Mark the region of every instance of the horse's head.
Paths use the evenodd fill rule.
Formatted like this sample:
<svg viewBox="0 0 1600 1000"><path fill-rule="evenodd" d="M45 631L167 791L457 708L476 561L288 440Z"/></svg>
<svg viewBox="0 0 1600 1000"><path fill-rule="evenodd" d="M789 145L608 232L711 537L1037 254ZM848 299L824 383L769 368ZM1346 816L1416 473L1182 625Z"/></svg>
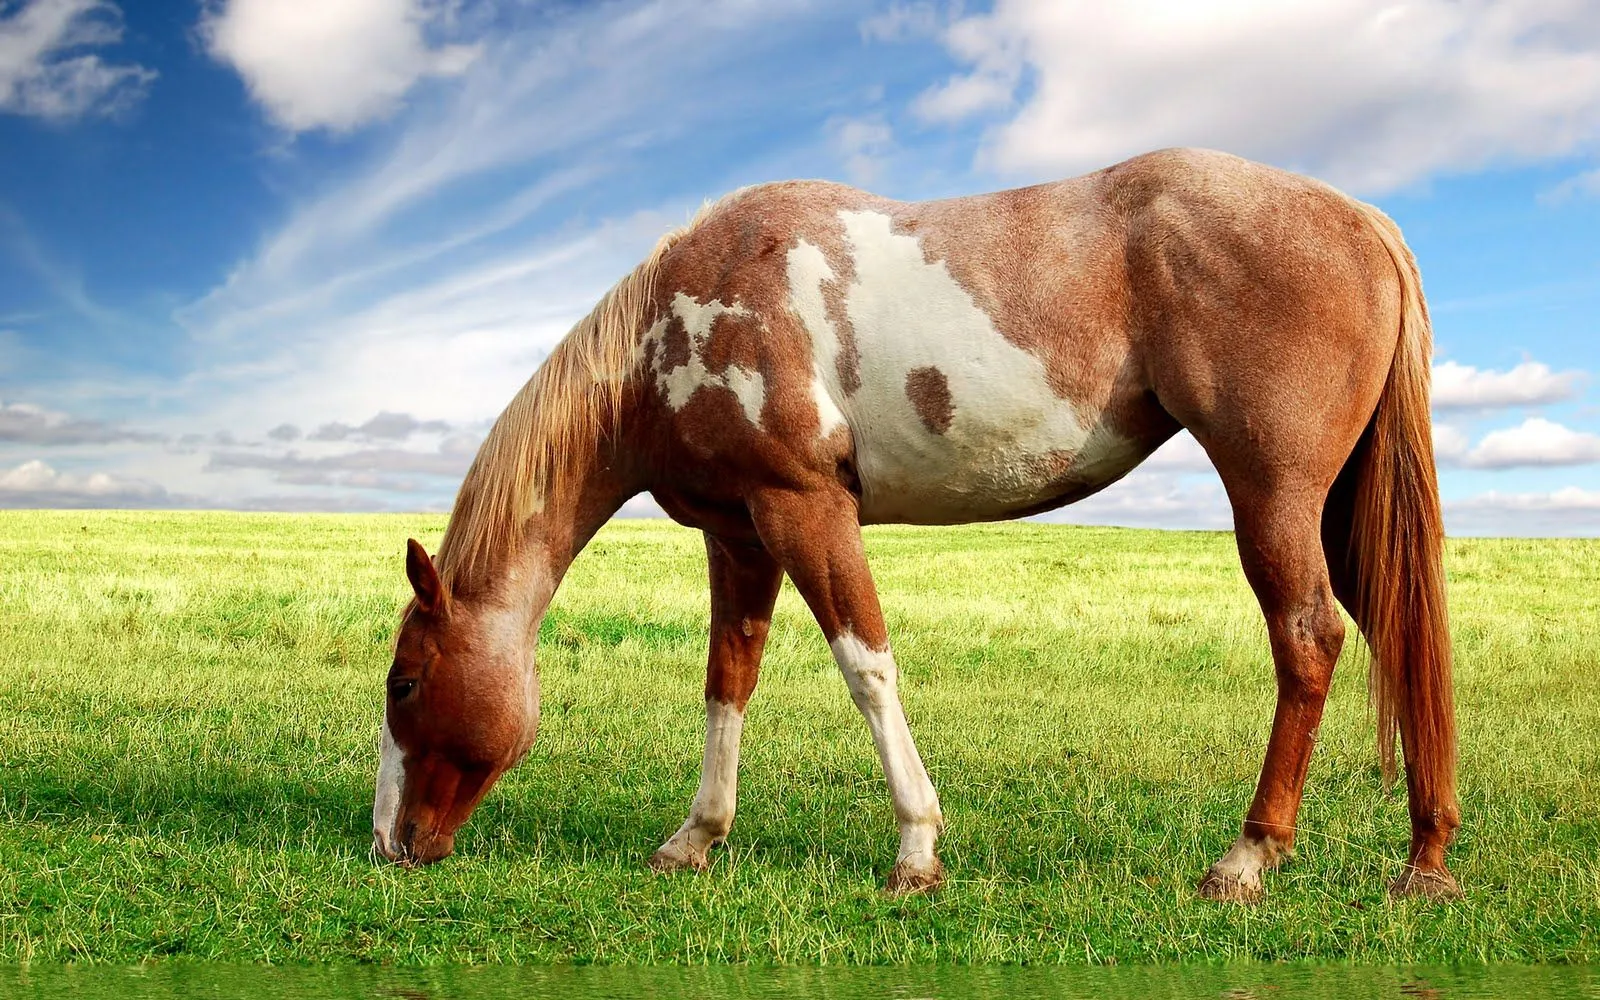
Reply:
<svg viewBox="0 0 1600 1000"><path fill-rule="evenodd" d="M394 660L386 680L386 708L373 818L375 849L391 860L414 864L430 864L451 854L456 832L499 777L525 754L534 740L539 720L539 686L533 662L534 636L526 613L488 598L473 601L453 599L421 544L408 541L407 572L417 598L406 613L396 643Z"/></svg>

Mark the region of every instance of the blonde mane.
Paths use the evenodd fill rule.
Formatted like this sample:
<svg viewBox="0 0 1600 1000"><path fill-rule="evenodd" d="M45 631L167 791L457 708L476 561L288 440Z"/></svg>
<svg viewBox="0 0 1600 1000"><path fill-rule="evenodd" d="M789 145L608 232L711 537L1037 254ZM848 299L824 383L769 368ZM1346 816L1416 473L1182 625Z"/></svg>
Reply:
<svg viewBox="0 0 1600 1000"><path fill-rule="evenodd" d="M624 385L636 362L641 331L655 295L660 262L677 241L700 224L717 205L708 203L684 226L664 236L636 269L620 280L562 340L496 420L464 478L435 561L446 591L475 578L490 553L511 553L519 543L526 521L544 507L544 499L569 479L579 458L592 452L599 439L614 430L620 418Z"/></svg>

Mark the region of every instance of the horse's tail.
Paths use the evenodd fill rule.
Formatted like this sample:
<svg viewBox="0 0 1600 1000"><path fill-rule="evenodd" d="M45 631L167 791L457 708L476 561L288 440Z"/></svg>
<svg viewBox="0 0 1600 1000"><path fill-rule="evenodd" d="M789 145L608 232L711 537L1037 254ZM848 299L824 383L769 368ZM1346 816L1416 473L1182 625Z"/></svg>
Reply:
<svg viewBox="0 0 1600 1000"><path fill-rule="evenodd" d="M1375 208L1358 205L1392 258L1399 279L1401 315L1397 344L1386 383L1367 430L1341 472L1324 515L1325 549L1337 592L1364 635L1370 649L1369 696L1376 709L1380 760L1386 782L1394 781L1394 743L1397 726L1403 737L1407 780L1413 803L1453 814L1442 819L1454 826L1457 740L1452 687L1452 659L1442 559L1443 527L1431 432L1430 407L1431 329L1416 264L1395 223Z"/></svg>

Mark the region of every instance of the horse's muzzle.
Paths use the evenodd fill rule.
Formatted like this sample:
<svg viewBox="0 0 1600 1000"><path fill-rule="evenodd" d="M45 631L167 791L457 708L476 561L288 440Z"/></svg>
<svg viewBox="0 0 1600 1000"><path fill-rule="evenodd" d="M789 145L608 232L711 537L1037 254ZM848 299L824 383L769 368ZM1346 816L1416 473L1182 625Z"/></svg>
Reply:
<svg viewBox="0 0 1600 1000"><path fill-rule="evenodd" d="M454 836L436 836L416 837L414 830L408 836L392 839L382 830L374 828L372 849L375 854L404 867L418 867L433 864L451 855L454 847Z"/></svg>

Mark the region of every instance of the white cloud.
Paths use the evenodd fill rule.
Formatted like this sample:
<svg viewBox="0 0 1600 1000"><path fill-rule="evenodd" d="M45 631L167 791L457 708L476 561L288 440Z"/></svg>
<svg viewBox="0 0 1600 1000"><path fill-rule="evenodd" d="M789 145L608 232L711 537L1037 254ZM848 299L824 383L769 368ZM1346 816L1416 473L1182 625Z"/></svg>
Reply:
<svg viewBox="0 0 1600 1000"><path fill-rule="evenodd" d="M119 477L103 472L82 475L60 472L42 461L34 459L0 472L0 507L140 507L173 505L174 500L163 487L145 480Z"/></svg>
<svg viewBox="0 0 1600 1000"><path fill-rule="evenodd" d="M1460 462L1470 450L1470 439L1467 433L1459 427L1435 422L1432 428L1434 450L1437 462L1452 463Z"/></svg>
<svg viewBox="0 0 1600 1000"><path fill-rule="evenodd" d="M222 5L208 9L200 26L209 54L240 72L251 94L283 128L297 132L320 128L348 130L393 112L407 92L423 77L460 75L481 51L473 45L429 45L425 33L443 20L449 8L422 0L327 0L320 2L277 0L223 0Z"/></svg>
<svg viewBox="0 0 1600 1000"><path fill-rule="evenodd" d="M122 37L120 9L108 0L25 0L20 8L0 2L0 111L53 119L69 119L91 114L114 114L139 100L157 73L136 64L108 64L98 54L84 50L116 44Z"/></svg>
<svg viewBox="0 0 1600 1000"><path fill-rule="evenodd" d="M1576 396L1585 379L1584 373L1579 371L1555 372L1545 364L1530 361L1524 362L1507 371L1485 370L1451 361L1434 365L1433 374L1432 402L1435 409L1482 409L1541 405L1569 399Z"/></svg>
<svg viewBox="0 0 1600 1000"><path fill-rule="evenodd" d="M1208 471L1214 468L1209 456L1189 432L1185 429L1165 443L1144 462L1142 468L1176 471Z"/></svg>
<svg viewBox="0 0 1600 1000"><path fill-rule="evenodd" d="M1461 458L1462 463L1474 468L1497 469L1527 466L1554 466L1577 465L1600 462L1600 435L1572 429L1543 418L1533 417L1514 427L1492 431Z"/></svg>
<svg viewBox="0 0 1600 1000"><path fill-rule="evenodd" d="M1207 464L1207 473L1196 475L1182 471L1183 466L1143 466L1102 492L1074 504L1031 518L1038 521L1069 523L1188 529L1226 530L1232 527L1231 509L1221 482ZM1190 461L1192 456L1183 456L1184 446L1178 445L1180 461ZM1203 455L1196 444L1193 449Z"/></svg>
<svg viewBox="0 0 1600 1000"><path fill-rule="evenodd" d="M893 130L880 116L859 118L842 118L834 120L827 125L835 147L843 158L847 175L852 182L861 185L870 185L879 175L883 159L893 150Z"/></svg>
<svg viewBox="0 0 1600 1000"><path fill-rule="evenodd" d="M979 162L1006 173L1059 175L1100 166L1148 149L1172 145L1210 146L1303 170L1367 192L1391 189L1434 174L1571 154L1593 148L1600 139L1600 6L1586 0L1413 0L1315 0L1291 5L1268 0L1157 0L1137 4L1000 0L993 11L957 19L944 33L945 46L970 69L925 92L913 107L928 120L951 122L1020 102L1020 111L987 133Z"/></svg>
<svg viewBox="0 0 1600 1000"><path fill-rule="evenodd" d="M807 91L805 74L772 71L784 47L772 24L810 6L805 0L711 0L650 0L628 5L598 5L554 13L535 31L511 31L471 65L448 98L407 115L394 141L373 160L297 206L286 223L206 297L179 312L181 323L203 339L233 336L250 327L290 328L296 314L344 307L339 301L383 283L406 285L409 271L437 280L446 259L471 253L581 190L621 162L655 172L660 165L640 156L641 151L689 135L701 146L708 138L696 131L709 120L719 124L713 136L779 102L798 99ZM494 175L495 188L520 178L523 188L482 208L454 207L441 218L428 211L436 198L457 194L481 175ZM771 76L770 85L755 89L744 85L754 71Z"/></svg>
<svg viewBox="0 0 1600 1000"><path fill-rule="evenodd" d="M1444 505L1447 533L1534 536L1593 534L1600 526L1600 492L1569 486L1546 493L1533 492L1505 493L1494 491L1458 500L1447 500Z"/></svg>
<svg viewBox="0 0 1600 1000"><path fill-rule="evenodd" d="M552 9L536 31L515 30L498 37L449 92L405 111L374 155L294 207L285 223L208 295L178 311L178 320L196 340L199 365L183 384L184 406L213 426L307 432L329 423L352 425L381 410L415 413L460 427L490 420L534 370L547 351L662 234L685 221L703 197L721 193L718 179L674 180L662 172L680 145L704 157L708 142L727 142L774 105L801 109L816 80L802 67L779 73L796 35L772 30L774 22L818 13L810 0L646 0L634 3ZM635 173L652 193L639 195L629 183L594 192L608 170ZM851 138L859 150L880 148L871 130ZM756 72L772 78L770 87L742 86ZM829 26L854 25L854 15L835 12Z"/></svg>

